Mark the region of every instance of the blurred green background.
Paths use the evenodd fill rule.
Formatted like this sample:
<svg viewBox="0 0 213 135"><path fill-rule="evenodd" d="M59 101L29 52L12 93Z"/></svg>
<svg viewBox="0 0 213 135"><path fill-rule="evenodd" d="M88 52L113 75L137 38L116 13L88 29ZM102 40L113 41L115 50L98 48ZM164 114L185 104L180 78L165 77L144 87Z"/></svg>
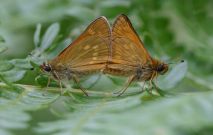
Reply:
<svg viewBox="0 0 213 135"><path fill-rule="evenodd" d="M0 0L0 86L0 135L74 135L78 134L83 135L116 135L120 134L127 135L211 135L213 134L213 83L213 0L207 0L126 0L34 0ZM90 89L92 96L88 98L78 94L78 90L71 95L60 96L60 89L56 87L54 88L41 88L40 85L45 85L46 81L46 77L37 77L41 72L28 70L33 66L28 61L33 61L33 65L40 64L45 60L53 58L85 29L91 21L100 16L106 16L112 24L115 19L121 13L126 14L130 19L134 27L152 56L167 61L175 62L181 59L187 60L184 64L171 65L172 69L168 74L159 79L159 85L166 92L171 93L163 97L146 93L118 97L105 96L110 92L122 88L125 79L104 75L94 75L81 82L83 86L88 87L95 82L95 85ZM134 85L129 88L128 92L134 91L139 89L138 85ZM53 82L51 86L55 86ZM44 89L49 91L44 92Z"/></svg>

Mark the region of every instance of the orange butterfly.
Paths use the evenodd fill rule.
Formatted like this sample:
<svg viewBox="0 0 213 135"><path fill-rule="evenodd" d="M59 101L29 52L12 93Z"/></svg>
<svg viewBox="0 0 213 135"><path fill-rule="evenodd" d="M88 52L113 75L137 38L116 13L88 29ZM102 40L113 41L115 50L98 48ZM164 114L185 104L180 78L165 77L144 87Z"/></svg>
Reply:
<svg viewBox="0 0 213 135"><path fill-rule="evenodd" d="M151 85L155 85L153 82L154 78L155 78L160 74L162 75L168 71L168 64L166 64L162 62L151 57L147 50L145 48L143 43L140 39L127 16L122 14L123 15L118 16L112 27L112 39L111 44L109 61L107 67L104 71L106 73L114 75L123 76L128 76L129 78L125 86L120 92L118 96L122 95L133 81L142 81L146 82L149 81Z"/></svg>
<svg viewBox="0 0 213 135"><path fill-rule="evenodd" d="M74 81L81 89L84 93L84 94L88 96L87 92L82 88L79 84L78 78L82 76L98 72L104 68L109 58L109 46L111 39L111 32L109 24L106 18L104 17L99 17L89 25L85 31L72 43L65 49L55 58L40 66L43 71L46 72L50 73L53 77L55 79L59 81L61 87L61 81L65 79L68 80L74 80Z"/></svg>

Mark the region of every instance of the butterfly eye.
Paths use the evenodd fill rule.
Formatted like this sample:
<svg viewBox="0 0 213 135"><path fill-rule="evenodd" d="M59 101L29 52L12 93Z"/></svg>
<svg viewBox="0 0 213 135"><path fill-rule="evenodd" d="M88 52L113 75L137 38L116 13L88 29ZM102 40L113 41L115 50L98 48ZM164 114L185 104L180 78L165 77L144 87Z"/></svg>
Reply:
<svg viewBox="0 0 213 135"><path fill-rule="evenodd" d="M45 63L43 63L40 67L41 69L47 72L50 72L52 70L50 65Z"/></svg>
<svg viewBox="0 0 213 135"><path fill-rule="evenodd" d="M164 70L164 68L163 64L161 64L157 67L157 71L160 72Z"/></svg>
<svg viewBox="0 0 213 135"><path fill-rule="evenodd" d="M158 73L163 74L167 72L168 70L168 66L165 64L160 64L157 68L157 72L160 72Z"/></svg>
<svg viewBox="0 0 213 135"><path fill-rule="evenodd" d="M50 66L49 65L45 65L47 66L44 66L44 70L47 72L50 72L52 70Z"/></svg>

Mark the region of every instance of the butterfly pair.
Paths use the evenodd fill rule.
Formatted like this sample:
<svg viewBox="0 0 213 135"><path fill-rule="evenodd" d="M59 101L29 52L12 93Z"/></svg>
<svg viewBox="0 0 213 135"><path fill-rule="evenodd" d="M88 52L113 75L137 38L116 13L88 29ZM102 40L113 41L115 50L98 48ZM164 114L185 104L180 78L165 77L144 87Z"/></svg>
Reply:
<svg viewBox="0 0 213 135"><path fill-rule="evenodd" d="M61 86L61 80L73 80L77 84L78 84L82 91L87 95L87 93L79 84L78 78L85 75L101 72L108 74L121 76L125 76L129 77L129 78L124 88L119 92L119 96L123 94L130 84L134 81L141 81L148 82L152 84L153 80L160 74L163 74L168 71L168 65L158 60L152 58L144 47L143 43L135 31L130 21L127 16L122 14L117 17L111 29L106 17L100 17L93 21L81 35L55 58L47 63L42 63L44 64L40 66L43 71L51 73L54 79L58 80Z"/></svg>

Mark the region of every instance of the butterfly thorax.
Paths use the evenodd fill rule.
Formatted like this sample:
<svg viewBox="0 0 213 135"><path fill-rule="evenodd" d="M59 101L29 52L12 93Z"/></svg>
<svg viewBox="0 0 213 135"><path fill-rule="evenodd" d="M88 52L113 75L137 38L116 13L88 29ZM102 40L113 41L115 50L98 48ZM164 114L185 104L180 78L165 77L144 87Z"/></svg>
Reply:
<svg viewBox="0 0 213 135"><path fill-rule="evenodd" d="M157 60L154 60L153 58L152 63L144 64L143 66L139 67L138 68L136 71L136 80L141 81L147 81L152 80L158 76L159 74L161 75L165 74L168 70L168 65L164 63Z"/></svg>
<svg viewBox="0 0 213 135"><path fill-rule="evenodd" d="M53 62L47 62L49 63L44 63L40 66L43 71L51 75L52 75L53 78L57 80L62 80L67 79L65 80L70 80L74 77L72 76L77 74L76 73L65 66L61 64L56 64L54 63L53 65Z"/></svg>
<svg viewBox="0 0 213 135"><path fill-rule="evenodd" d="M155 73L155 71L153 69L152 65L148 64L146 64L142 66L138 66L138 67L135 72L135 80L140 81L147 81L151 79Z"/></svg>

